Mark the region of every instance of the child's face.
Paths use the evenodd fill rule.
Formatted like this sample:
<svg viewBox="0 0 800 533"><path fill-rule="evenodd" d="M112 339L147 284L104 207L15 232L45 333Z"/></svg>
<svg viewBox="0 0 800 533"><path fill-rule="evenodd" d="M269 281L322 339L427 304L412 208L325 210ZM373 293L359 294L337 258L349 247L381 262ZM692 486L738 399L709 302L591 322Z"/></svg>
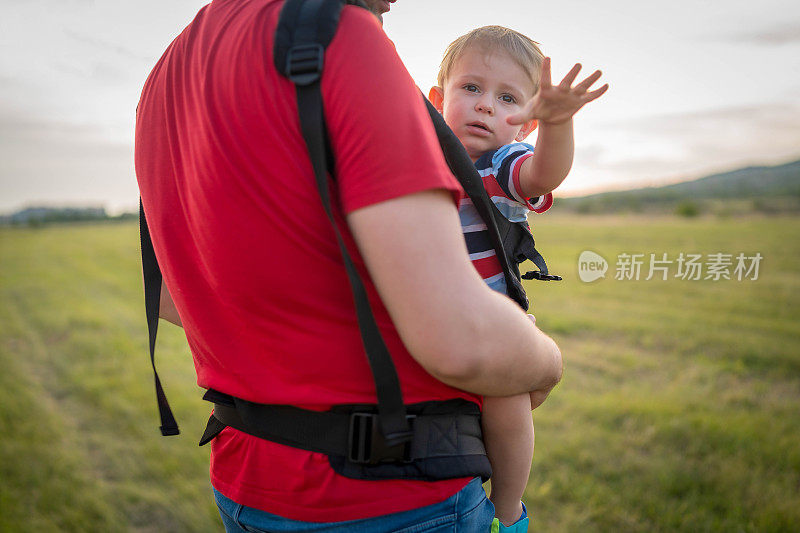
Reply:
<svg viewBox="0 0 800 533"><path fill-rule="evenodd" d="M526 102L533 97L533 84L524 70L503 51L485 52L478 48L471 48L464 51L452 68L444 88L431 90L432 101L442 113L446 122L461 141L474 161L486 152L515 141L522 141L535 127L535 121L521 125L512 125L505 121L507 117L520 111Z"/></svg>

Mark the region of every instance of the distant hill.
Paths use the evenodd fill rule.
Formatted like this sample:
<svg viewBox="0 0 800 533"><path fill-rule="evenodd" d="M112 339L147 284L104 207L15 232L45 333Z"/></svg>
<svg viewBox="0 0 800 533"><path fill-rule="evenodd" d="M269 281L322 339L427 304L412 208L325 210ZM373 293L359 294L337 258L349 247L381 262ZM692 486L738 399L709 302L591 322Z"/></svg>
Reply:
<svg viewBox="0 0 800 533"><path fill-rule="evenodd" d="M781 165L748 167L728 172L716 174L690 181L665 186L601 193L575 198L559 199L559 205L577 212L590 213L630 211L675 211L685 215L692 215L712 209L717 212L729 208L738 210L745 209L766 212L800 212L800 160Z"/></svg>
<svg viewBox="0 0 800 533"><path fill-rule="evenodd" d="M63 207L41 206L31 206L19 210L7 215L0 215L0 225L27 226L40 226L50 224L77 222L90 222L132 220L138 217L138 213L124 213L120 215L110 216L103 207Z"/></svg>

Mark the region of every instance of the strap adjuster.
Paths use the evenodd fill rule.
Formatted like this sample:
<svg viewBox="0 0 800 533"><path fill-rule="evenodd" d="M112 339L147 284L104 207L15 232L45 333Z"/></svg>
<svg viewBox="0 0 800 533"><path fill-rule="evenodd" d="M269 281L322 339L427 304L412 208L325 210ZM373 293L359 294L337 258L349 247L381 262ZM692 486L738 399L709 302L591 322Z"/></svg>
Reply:
<svg viewBox="0 0 800 533"><path fill-rule="evenodd" d="M522 279L530 280L534 279L542 281L561 281L563 278L557 275L545 274L539 271L529 271L522 275Z"/></svg>
<svg viewBox="0 0 800 533"><path fill-rule="evenodd" d="M350 415L350 424L348 442L348 461L358 464L368 464L373 465L386 462L399 462L408 463L412 462L411 453L411 439L413 435L413 422L417 415L407 415L406 417L412 428L412 432L407 435L392 435L391 440L403 439L400 444L392 445L388 444L381 433L378 422L378 415L373 413L361 413L357 412Z"/></svg>
<svg viewBox="0 0 800 533"><path fill-rule="evenodd" d="M287 53L285 76L297 85L304 86L309 85L319 80L322 74L324 59L324 47L317 43L294 45Z"/></svg>
<svg viewBox="0 0 800 533"><path fill-rule="evenodd" d="M159 428L162 436L172 436L180 434L179 428L175 425L160 425Z"/></svg>

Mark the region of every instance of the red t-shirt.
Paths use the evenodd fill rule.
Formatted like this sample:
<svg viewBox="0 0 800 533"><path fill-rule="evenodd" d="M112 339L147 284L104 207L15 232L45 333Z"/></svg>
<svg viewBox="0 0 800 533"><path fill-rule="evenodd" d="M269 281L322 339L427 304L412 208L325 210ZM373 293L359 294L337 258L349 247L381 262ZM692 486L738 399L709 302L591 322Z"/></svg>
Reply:
<svg viewBox="0 0 800 533"><path fill-rule="evenodd" d="M274 0L216 2L206 6L169 47L146 82L137 112L136 171L153 241L164 278L179 311L194 360L199 385L261 403L289 404L324 411L334 404L375 403L374 385L357 327L352 294L330 222L324 214L298 123L294 86L274 70L273 35L282 2ZM337 164L336 189L341 208L336 210L340 227L346 227L341 213L421 190L444 188L458 196L461 189L447 169L422 98L376 19L362 8L345 7L337 33L326 54L322 88L328 126ZM269 442L226 428L212 443L211 482L220 492L237 502L292 519L311 521L342 521L401 511L442 501L464 487L466 479L429 482L397 480L375 482L345 478L333 472L326 456ZM480 398L443 385L424 371L408 354L370 280L348 232L346 242L366 284L374 314L396 365L406 403L460 397L480 402Z"/></svg>

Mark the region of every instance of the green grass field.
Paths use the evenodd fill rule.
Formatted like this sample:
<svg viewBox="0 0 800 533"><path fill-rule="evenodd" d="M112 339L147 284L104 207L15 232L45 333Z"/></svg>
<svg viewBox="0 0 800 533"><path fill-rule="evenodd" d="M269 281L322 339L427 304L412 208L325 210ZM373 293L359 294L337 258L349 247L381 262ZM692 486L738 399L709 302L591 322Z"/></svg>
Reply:
<svg viewBox="0 0 800 533"><path fill-rule="evenodd" d="M527 282L539 325L559 341L565 358L565 379L535 415L537 447L526 499L538 531L795 531L800 529L800 281L800 217L709 218L548 216L535 219L536 238L552 269L566 278L560 283ZM0 531L221 531L208 480L208 449L196 447L209 410L196 386L190 356L181 330L162 323L158 346L159 372L184 433L178 438L160 438L146 343L136 227L133 223L0 229ZM646 280L647 260L640 281L614 280L616 257L622 253L666 254L673 260L680 253L762 253L759 280L684 280L675 278ZM609 260L607 277L589 284L578 280L577 259L582 250L592 250Z"/></svg>

